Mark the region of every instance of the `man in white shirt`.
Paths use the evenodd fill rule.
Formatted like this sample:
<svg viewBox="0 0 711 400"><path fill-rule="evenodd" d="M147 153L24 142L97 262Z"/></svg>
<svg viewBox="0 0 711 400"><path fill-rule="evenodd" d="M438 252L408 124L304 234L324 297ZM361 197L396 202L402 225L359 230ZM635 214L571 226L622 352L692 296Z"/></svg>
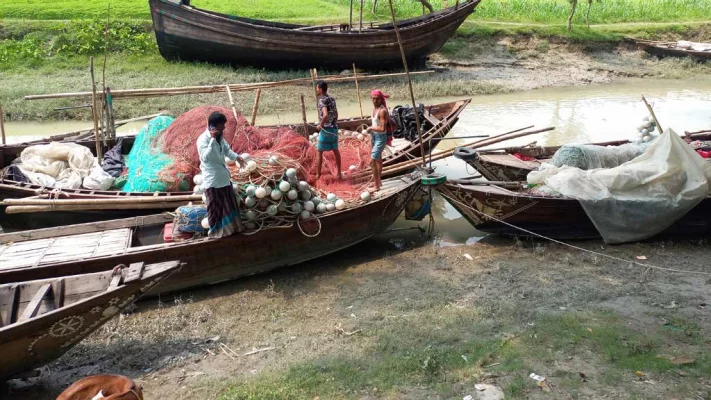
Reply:
<svg viewBox="0 0 711 400"><path fill-rule="evenodd" d="M208 118L208 129L197 139L197 146L200 162L200 167L203 178L202 186L205 190L207 201L207 213L209 225L208 237L219 238L225 237L242 230L240 215L236 198L230 179L230 173L225 164L225 157L236 161L244 167L244 160L232 150L224 138L223 133L227 119L223 113L213 112Z"/></svg>

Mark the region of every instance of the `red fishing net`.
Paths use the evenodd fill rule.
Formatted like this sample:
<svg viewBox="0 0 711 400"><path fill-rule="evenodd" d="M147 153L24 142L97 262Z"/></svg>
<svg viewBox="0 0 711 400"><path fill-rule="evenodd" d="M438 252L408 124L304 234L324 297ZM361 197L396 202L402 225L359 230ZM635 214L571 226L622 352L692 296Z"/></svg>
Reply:
<svg viewBox="0 0 711 400"><path fill-rule="evenodd" d="M163 151L174 158L174 163L160 172L163 178L167 178L185 175L191 182L193 176L200 173L200 164L196 144L198 137L207 129L207 118L214 111L221 112L228 118L223 136L237 154L247 153L262 160L258 173L268 177L274 174L267 161L274 157L289 165L297 168L299 179L305 180L314 187L325 192L332 192L342 198L357 198L364 187L364 182L355 182L348 176L367 167L370 161L371 146L369 141L346 138L338 142L341 156L341 169L346 172L342 181L336 178L338 170L333 152L325 152L320 179L316 181L318 151L310 141L300 134L286 127L251 127L242 114L238 113L236 120L231 109L217 106L202 106L191 110L179 116L161 136L160 145Z"/></svg>

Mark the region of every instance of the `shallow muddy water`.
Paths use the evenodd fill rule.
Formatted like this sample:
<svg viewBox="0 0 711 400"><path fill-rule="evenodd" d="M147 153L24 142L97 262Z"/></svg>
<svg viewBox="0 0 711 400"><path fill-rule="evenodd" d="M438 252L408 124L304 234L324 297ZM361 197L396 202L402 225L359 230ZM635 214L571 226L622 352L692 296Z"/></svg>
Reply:
<svg viewBox="0 0 711 400"><path fill-rule="evenodd" d="M505 146L522 145L536 141L538 145L553 145L565 143L579 143L632 138L643 117L649 115L641 99L644 94L654 108L660 122L664 128L669 127L680 133L711 128L711 76L707 79L674 80L627 79L608 84L568 87L556 87L506 94L477 96L463 113L449 136L453 138L471 135L494 135L531 125L537 128L556 127L554 131L505 142ZM442 234L442 243L463 243L470 239L480 236L454 209L441 198L436 198L432 208L438 229ZM90 127L91 122L59 121L48 123L35 123L15 122L6 124L9 144ZM454 179L475 172L467 169L462 161L450 158L433 163L437 170ZM301 119L300 113L282 113L259 116L257 124L298 123ZM339 104L340 117L359 115L359 105L342 98ZM135 122L119 128L118 135L138 133L144 122ZM442 140L437 150L450 148L467 143L473 139ZM454 100L455 98L417 99L428 104ZM411 227L417 224L400 219L393 228ZM390 106L408 103L407 99L392 98L388 100ZM363 105L366 114L370 109L369 100L365 97ZM309 120L315 119L315 110L308 110ZM425 227L426 221L419 224Z"/></svg>

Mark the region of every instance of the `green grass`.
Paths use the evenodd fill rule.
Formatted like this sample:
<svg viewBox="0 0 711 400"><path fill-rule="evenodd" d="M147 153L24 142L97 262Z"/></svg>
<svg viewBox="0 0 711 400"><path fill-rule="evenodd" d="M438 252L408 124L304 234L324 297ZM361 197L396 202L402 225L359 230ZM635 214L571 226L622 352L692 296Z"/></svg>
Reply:
<svg viewBox="0 0 711 400"><path fill-rule="evenodd" d="M711 19L711 2L704 0L602 0L593 4L589 20L593 24L607 24L621 22L653 22L707 20ZM264 19L293 20L316 20L344 21L348 19L350 0L259 0L258 4L251 0L234 0L230 1L210 0L193 0L195 6L225 13ZM570 8L568 0L483 0L472 19L476 20L551 23L562 23L566 21ZM57 19L88 19L105 16L108 0L69 0L55 1L33 0L0 1L0 18L48 20ZM126 18L149 19L150 14L147 0L111 1L113 18ZM422 5L411 0L394 0L399 17L419 15ZM387 19L387 1L380 1L376 15L371 14L372 0L365 2L364 20ZM588 3L582 0L574 22L582 25ZM442 0L430 1L436 9L442 8ZM456 0L449 0L452 5Z"/></svg>

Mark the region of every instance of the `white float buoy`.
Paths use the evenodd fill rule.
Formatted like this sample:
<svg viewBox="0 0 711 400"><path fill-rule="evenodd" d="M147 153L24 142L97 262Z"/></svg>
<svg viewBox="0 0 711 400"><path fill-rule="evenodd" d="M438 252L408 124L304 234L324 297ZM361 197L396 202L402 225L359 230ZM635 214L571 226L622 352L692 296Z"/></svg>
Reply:
<svg viewBox="0 0 711 400"><path fill-rule="evenodd" d="M196 186L198 186L202 185L203 181L203 176L200 174L198 174L193 177L193 181Z"/></svg>
<svg viewBox="0 0 711 400"><path fill-rule="evenodd" d="M278 186L280 191L284 192L288 192L291 188L291 185L286 181L281 181Z"/></svg>
<svg viewBox="0 0 711 400"><path fill-rule="evenodd" d="M364 139L364 135L362 134L358 134L357 136L357 140L362 141Z"/></svg>
<svg viewBox="0 0 711 400"><path fill-rule="evenodd" d="M646 135L641 139L645 142L647 142L651 141L651 136L647 135Z"/></svg>
<svg viewBox="0 0 711 400"><path fill-rule="evenodd" d="M266 190L264 187L257 187L254 194L256 198L261 199L262 199L267 195Z"/></svg>
<svg viewBox="0 0 711 400"><path fill-rule="evenodd" d="M245 203L248 208L254 207L255 206L257 202L255 198L253 197L248 197L245 199Z"/></svg>
<svg viewBox="0 0 711 400"><path fill-rule="evenodd" d="M300 212L300 218L304 219L308 219L311 215L310 211L304 210Z"/></svg>
<svg viewBox="0 0 711 400"><path fill-rule="evenodd" d="M643 136L648 134L650 132L646 129L643 129L641 132Z"/></svg>
<svg viewBox="0 0 711 400"><path fill-rule="evenodd" d="M239 156L243 159L243 161L247 162L251 160L251 157L249 153L243 153Z"/></svg>
<svg viewBox="0 0 711 400"><path fill-rule="evenodd" d="M207 230L208 228L209 230L209 222L207 217L206 217L202 219L201 224L202 227Z"/></svg>
<svg viewBox="0 0 711 400"><path fill-rule="evenodd" d="M200 186L198 185L194 187L194 193L195 195L199 195L204 193L204 189Z"/></svg>
<svg viewBox="0 0 711 400"><path fill-rule="evenodd" d="M315 205L312 201L306 201L303 206L306 211L312 212L314 211L316 206Z"/></svg>
<svg viewBox="0 0 711 400"><path fill-rule="evenodd" d="M251 160L246 163L246 170L251 173L257 169L257 164L255 161Z"/></svg>
<svg viewBox="0 0 711 400"><path fill-rule="evenodd" d="M311 200L314 204L316 206L322 202L322 201L323 200L318 197L313 197Z"/></svg>
<svg viewBox="0 0 711 400"><path fill-rule="evenodd" d="M334 204L330 203L326 204L326 210L330 212L334 211L336 208Z"/></svg>
<svg viewBox="0 0 711 400"><path fill-rule="evenodd" d="M273 189L269 186L265 186L264 188L266 193L265 196L269 196L271 194L272 190Z"/></svg>
<svg viewBox="0 0 711 400"><path fill-rule="evenodd" d="M286 172L286 176L290 178L295 178L297 175L297 170L294 168L288 168Z"/></svg>
<svg viewBox="0 0 711 400"><path fill-rule="evenodd" d="M299 191L305 191L309 190L309 184L305 181L299 181L297 186Z"/></svg>
<svg viewBox="0 0 711 400"><path fill-rule="evenodd" d="M306 190L308 191L304 191L300 192L301 199L304 201L306 201L310 200L312 195L310 191Z"/></svg>
<svg viewBox="0 0 711 400"><path fill-rule="evenodd" d="M363 201L367 202L371 200L371 195L369 192L365 191L361 193L360 197Z"/></svg>
<svg viewBox="0 0 711 400"><path fill-rule="evenodd" d="M316 208L316 209L318 213L322 213L326 212L327 208L325 203L319 203Z"/></svg>
<svg viewBox="0 0 711 400"><path fill-rule="evenodd" d="M278 189L273 189L270 195L271 199L277 201L281 199L282 197L282 191L281 191Z"/></svg>
<svg viewBox="0 0 711 400"><path fill-rule="evenodd" d="M298 197L298 193L296 190L292 189L287 192L287 196L289 200L296 200Z"/></svg>
<svg viewBox="0 0 711 400"><path fill-rule="evenodd" d="M236 183L232 183L233 191L236 194L238 194L240 187L240 185L239 184L235 182Z"/></svg>
<svg viewBox="0 0 711 400"><path fill-rule="evenodd" d="M225 157L225 164L229 166L234 166L236 163L236 161L231 159L227 157Z"/></svg>
<svg viewBox="0 0 711 400"><path fill-rule="evenodd" d="M278 165L279 161L277 156L271 156L268 161L269 164L273 166Z"/></svg>
<svg viewBox="0 0 711 400"><path fill-rule="evenodd" d="M349 171L353 171L357 169L358 168L354 165L350 165L352 166L349 166Z"/></svg>
<svg viewBox="0 0 711 400"><path fill-rule="evenodd" d="M337 210L341 210L345 208L345 201L341 199L338 199L335 203L335 207Z"/></svg>
<svg viewBox="0 0 711 400"><path fill-rule="evenodd" d="M248 210L245 214L245 218L246 216L247 220L251 220L249 221L256 219L257 215L257 213L253 210Z"/></svg>
<svg viewBox="0 0 711 400"><path fill-rule="evenodd" d="M251 197L255 196L256 190L256 186L252 185L250 185L245 189L245 194L246 192L247 196Z"/></svg>
<svg viewBox="0 0 711 400"><path fill-rule="evenodd" d="M291 207L292 212L296 213L300 213L303 209L303 208L301 204L302 203L296 202Z"/></svg>
<svg viewBox="0 0 711 400"><path fill-rule="evenodd" d="M207 204L207 198L205 194L202 194L202 202L205 204Z"/></svg>
<svg viewBox="0 0 711 400"><path fill-rule="evenodd" d="M275 216L278 212L278 206L273 204L267 208L267 211L268 215L273 216Z"/></svg>
<svg viewBox="0 0 711 400"><path fill-rule="evenodd" d="M329 193L327 196L327 200L331 202L333 202L337 199L337 195L333 193Z"/></svg>
<svg viewBox="0 0 711 400"><path fill-rule="evenodd" d="M249 221L244 224L244 225L247 229L252 230L256 229L257 226L256 225L254 222Z"/></svg>

